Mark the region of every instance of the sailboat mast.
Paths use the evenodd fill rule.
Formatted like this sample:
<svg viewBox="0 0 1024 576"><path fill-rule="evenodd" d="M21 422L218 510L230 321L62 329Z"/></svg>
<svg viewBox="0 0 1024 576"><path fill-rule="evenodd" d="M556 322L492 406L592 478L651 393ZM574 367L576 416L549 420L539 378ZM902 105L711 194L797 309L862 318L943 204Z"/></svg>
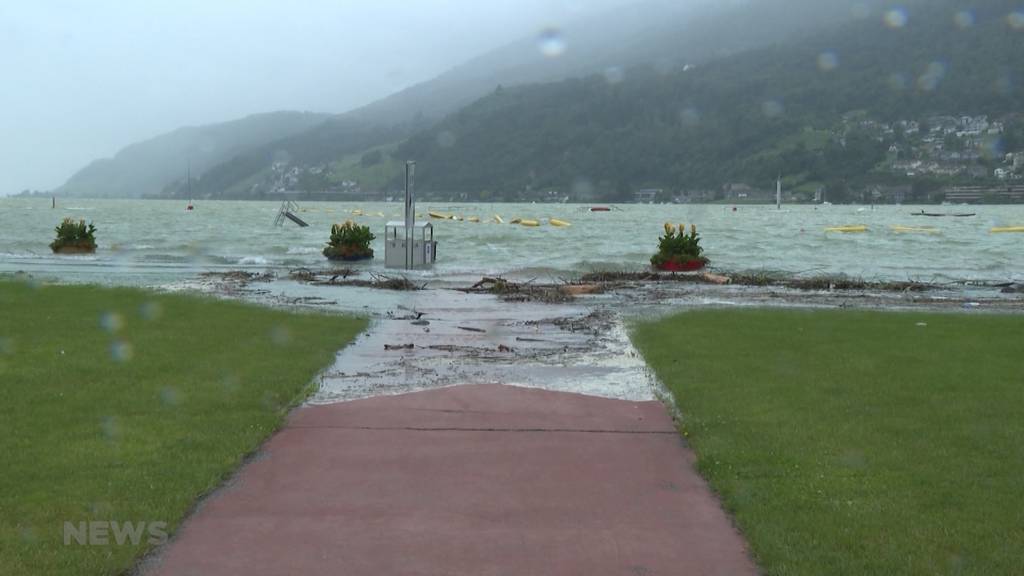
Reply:
<svg viewBox="0 0 1024 576"><path fill-rule="evenodd" d="M188 159L187 168L187 174L188 188L190 204L192 199L192 190L191 167L191 163Z"/></svg>
<svg viewBox="0 0 1024 576"><path fill-rule="evenodd" d="M777 180L777 188L776 193L777 209L781 210L782 195L781 176Z"/></svg>

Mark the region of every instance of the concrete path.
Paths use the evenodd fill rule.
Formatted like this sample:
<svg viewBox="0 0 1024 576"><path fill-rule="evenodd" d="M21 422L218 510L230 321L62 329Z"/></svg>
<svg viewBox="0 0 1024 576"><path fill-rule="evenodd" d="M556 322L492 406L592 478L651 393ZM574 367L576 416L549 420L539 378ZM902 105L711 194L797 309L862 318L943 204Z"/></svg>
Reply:
<svg viewBox="0 0 1024 576"><path fill-rule="evenodd" d="M632 402L497 385L477 385L298 409L287 426L265 446L264 454L244 467L232 484L211 497L186 523L176 539L145 565L143 573L174 576L323 574L380 576L401 575L756 575L741 538L693 467L693 457L676 432L663 406L655 402Z"/></svg>

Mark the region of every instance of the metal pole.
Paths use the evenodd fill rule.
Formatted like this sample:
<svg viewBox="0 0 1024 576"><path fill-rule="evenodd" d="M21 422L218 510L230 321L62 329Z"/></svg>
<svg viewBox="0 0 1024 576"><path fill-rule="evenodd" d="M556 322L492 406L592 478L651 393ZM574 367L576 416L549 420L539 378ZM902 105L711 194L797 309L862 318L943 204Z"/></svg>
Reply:
<svg viewBox="0 0 1024 576"><path fill-rule="evenodd" d="M407 161L406 166L405 201L405 235L406 239L405 266L406 270L410 270L414 268L414 240L415 218L414 184L415 166L415 161Z"/></svg>

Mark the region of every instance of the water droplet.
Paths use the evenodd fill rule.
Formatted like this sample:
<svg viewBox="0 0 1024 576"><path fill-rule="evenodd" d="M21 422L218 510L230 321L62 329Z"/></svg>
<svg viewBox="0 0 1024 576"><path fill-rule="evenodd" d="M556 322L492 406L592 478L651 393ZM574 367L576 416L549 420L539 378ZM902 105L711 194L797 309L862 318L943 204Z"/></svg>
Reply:
<svg viewBox="0 0 1024 576"><path fill-rule="evenodd" d="M221 382L221 385L225 393L231 394L239 389L241 382L239 377L235 374L231 374L229 373L224 376Z"/></svg>
<svg viewBox="0 0 1024 576"><path fill-rule="evenodd" d="M925 72L918 79L918 87L925 91L932 91L936 89L939 84L944 78L946 74L946 64L937 61L929 64Z"/></svg>
<svg viewBox="0 0 1024 576"><path fill-rule="evenodd" d="M689 106L680 111L680 120L684 126L695 126L699 124L701 120L701 116L699 110L693 106Z"/></svg>
<svg viewBox="0 0 1024 576"><path fill-rule="evenodd" d="M19 526L18 531L21 538L25 543L30 544L36 544L38 541L38 537L33 527L29 526Z"/></svg>
<svg viewBox="0 0 1024 576"><path fill-rule="evenodd" d="M551 58L556 58L562 56L565 52L567 48L567 44L560 30L552 26L541 31L538 38L538 44L540 52L546 57Z"/></svg>
<svg viewBox="0 0 1024 576"><path fill-rule="evenodd" d="M134 353L132 345L129 343L121 341L112 342L110 349L111 358L116 362L123 363L130 361L133 357Z"/></svg>
<svg viewBox="0 0 1024 576"><path fill-rule="evenodd" d="M863 20L868 18L871 14L871 9L866 4L858 2L852 5L850 9L851 15L856 19Z"/></svg>
<svg viewBox="0 0 1024 576"><path fill-rule="evenodd" d="M1005 157L1005 148L1002 139L997 136L984 137L980 145L981 152L983 157L991 159L1000 159Z"/></svg>
<svg viewBox="0 0 1024 576"><path fill-rule="evenodd" d="M172 387L164 387L160 392L160 402L167 407L175 407L180 405L182 400L179 391Z"/></svg>
<svg viewBox="0 0 1024 576"><path fill-rule="evenodd" d="M1013 84L1011 76L1007 73L1003 73L995 80L993 88L996 93L1002 96L1007 96L1011 95L1013 88Z"/></svg>
<svg viewBox="0 0 1024 576"><path fill-rule="evenodd" d="M1007 20L1010 26L1016 30L1024 29L1024 11L1019 10L1010 13L1007 17Z"/></svg>
<svg viewBox="0 0 1024 576"><path fill-rule="evenodd" d="M456 142L456 136L451 132L446 130L439 133L436 138L437 143L440 147L445 148L450 148L454 146Z"/></svg>
<svg viewBox="0 0 1024 576"><path fill-rule="evenodd" d="M774 118L780 116L784 113L784 108L781 102L774 100L767 100L762 105L762 111L765 116L769 118Z"/></svg>
<svg viewBox="0 0 1024 576"><path fill-rule="evenodd" d="M901 8L890 10L885 13L883 19L886 26L893 29L903 28L908 23L908 16L905 10Z"/></svg>
<svg viewBox="0 0 1024 576"><path fill-rule="evenodd" d="M578 177L574 179L571 189L572 195L576 198L590 198L594 191L594 187L590 180L584 177Z"/></svg>
<svg viewBox="0 0 1024 576"><path fill-rule="evenodd" d="M100 325L103 330L111 334L114 334L120 331L124 325L124 319L119 313L113 312L106 312L100 316Z"/></svg>
<svg viewBox="0 0 1024 576"><path fill-rule="evenodd" d="M100 425L101 433L106 440L110 442L115 442L121 437L121 428L116 418L112 416L107 416L101 421Z"/></svg>
<svg viewBox="0 0 1024 576"><path fill-rule="evenodd" d="M966 10L957 12L954 16L954 22L957 27L964 29L972 27L975 23L975 17L972 11Z"/></svg>
<svg viewBox="0 0 1024 576"><path fill-rule="evenodd" d="M140 306L139 314L142 318L148 321L154 321L162 317L163 311L162 305L156 302L146 302Z"/></svg>
<svg viewBox="0 0 1024 576"><path fill-rule="evenodd" d="M899 73L892 73L887 79L887 83L892 90L899 92L906 90L908 83L906 76Z"/></svg>
<svg viewBox="0 0 1024 576"><path fill-rule="evenodd" d="M612 66L605 69L604 74L605 80L610 84L617 84L622 82L625 77L625 72L620 66Z"/></svg>
<svg viewBox="0 0 1024 576"><path fill-rule="evenodd" d="M835 52L827 51L820 54L817 59L817 62L819 69L825 72L829 72L836 69L839 65L839 57Z"/></svg>
<svg viewBox="0 0 1024 576"><path fill-rule="evenodd" d="M273 343L278 346L287 346L291 341L291 335L289 329L285 326L277 326L271 331L270 338Z"/></svg>

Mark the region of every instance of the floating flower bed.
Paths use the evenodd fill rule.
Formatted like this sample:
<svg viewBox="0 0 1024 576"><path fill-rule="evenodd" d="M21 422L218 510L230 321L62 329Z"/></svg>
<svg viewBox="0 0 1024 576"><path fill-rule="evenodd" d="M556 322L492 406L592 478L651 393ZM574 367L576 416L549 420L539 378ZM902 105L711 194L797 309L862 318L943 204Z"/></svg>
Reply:
<svg viewBox="0 0 1024 576"><path fill-rule="evenodd" d="M675 272L688 272L701 270L709 263L708 259L704 256L696 226L692 224L688 234L685 225L680 224L677 229L671 224L665 223L665 235L660 238L658 253L651 258L652 265L659 270Z"/></svg>

